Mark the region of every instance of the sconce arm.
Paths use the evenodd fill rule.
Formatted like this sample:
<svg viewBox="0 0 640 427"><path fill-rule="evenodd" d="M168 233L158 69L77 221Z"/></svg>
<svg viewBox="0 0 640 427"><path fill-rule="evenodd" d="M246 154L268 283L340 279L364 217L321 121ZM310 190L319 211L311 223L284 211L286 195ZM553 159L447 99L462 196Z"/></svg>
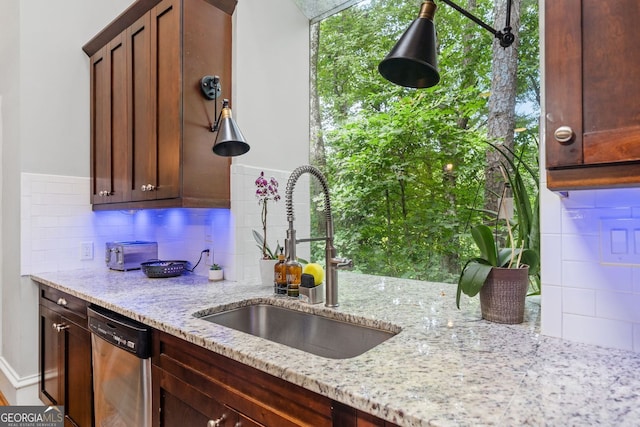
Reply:
<svg viewBox="0 0 640 427"><path fill-rule="evenodd" d="M511 46L515 40L510 23L511 8L512 0L507 0L506 22L505 27L502 31L494 29L494 28L487 24L477 17L450 0L441 0L465 16L491 33L500 40L500 45L504 48Z"/></svg>

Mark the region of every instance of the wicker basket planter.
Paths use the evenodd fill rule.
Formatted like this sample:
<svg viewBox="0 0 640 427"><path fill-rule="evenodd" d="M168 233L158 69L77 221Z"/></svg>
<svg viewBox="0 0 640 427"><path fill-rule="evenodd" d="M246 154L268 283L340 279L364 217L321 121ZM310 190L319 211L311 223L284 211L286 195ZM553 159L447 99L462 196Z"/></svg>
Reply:
<svg viewBox="0 0 640 427"><path fill-rule="evenodd" d="M529 266L524 266L520 268L504 268L494 267L491 271L480 291L480 297L482 317L487 320L498 323L513 324L522 323L524 318L524 313L525 299L528 291L529 281L528 274Z"/></svg>

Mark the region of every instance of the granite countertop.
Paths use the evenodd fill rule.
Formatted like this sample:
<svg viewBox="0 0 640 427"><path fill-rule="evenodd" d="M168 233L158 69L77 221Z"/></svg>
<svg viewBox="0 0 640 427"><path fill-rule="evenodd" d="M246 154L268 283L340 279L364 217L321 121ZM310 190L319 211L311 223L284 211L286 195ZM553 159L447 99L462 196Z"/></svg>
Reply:
<svg viewBox="0 0 640 427"><path fill-rule="evenodd" d="M455 285L339 272L339 308L333 309L273 296L272 288L253 283L229 282L209 282L206 277L191 275L165 279L149 279L140 271L119 272L105 269L34 274L33 279L112 310L318 393L402 426L565 425L640 425L640 354L568 342L539 335L539 306L535 299L528 300L524 324L502 325L481 320L478 298L463 298L462 310L455 308ZM193 316L195 312L214 312L224 306L233 306L247 300L266 301L308 311L318 311L333 317L361 317L371 324L393 324L403 329L399 334L358 357L340 360L323 358L211 323Z"/></svg>

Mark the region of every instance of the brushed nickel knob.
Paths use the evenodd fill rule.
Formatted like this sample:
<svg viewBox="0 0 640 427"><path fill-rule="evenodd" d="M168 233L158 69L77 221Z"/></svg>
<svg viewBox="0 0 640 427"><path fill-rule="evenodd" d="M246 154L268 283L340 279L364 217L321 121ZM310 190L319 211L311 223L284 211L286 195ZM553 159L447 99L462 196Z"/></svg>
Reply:
<svg viewBox="0 0 640 427"><path fill-rule="evenodd" d="M58 332L60 332L64 330L69 328L69 326L64 324L65 323L56 324L58 323L53 323L53 329L54 329Z"/></svg>
<svg viewBox="0 0 640 427"><path fill-rule="evenodd" d="M65 298L61 297L57 300L57 304L63 306L67 306L68 304L68 303Z"/></svg>
<svg viewBox="0 0 640 427"><path fill-rule="evenodd" d="M227 417L226 414L221 414L223 415L219 418L215 420L209 420L207 424L207 427L220 427Z"/></svg>
<svg viewBox="0 0 640 427"><path fill-rule="evenodd" d="M561 126L555 130L554 135L556 141L562 144L569 144L573 142L575 138L575 134L570 126Z"/></svg>

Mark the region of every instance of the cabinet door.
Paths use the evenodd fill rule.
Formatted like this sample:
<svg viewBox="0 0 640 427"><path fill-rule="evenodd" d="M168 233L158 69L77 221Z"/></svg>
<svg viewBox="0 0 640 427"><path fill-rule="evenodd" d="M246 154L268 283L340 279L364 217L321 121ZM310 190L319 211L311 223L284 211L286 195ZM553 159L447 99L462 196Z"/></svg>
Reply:
<svg viewBox="0 0 640 427"><path fill-rule="evenodd" d="M129 199L128 185L129 177L128 169L129 149L127 101L127 59L124 34L115 38L91 58L91 104L93 110L91 116L91 175L92 179L91 190L92 203L96 204L121 202Z"/></svg>
<svg viewBox="0 0 640 427"><path fill-rule="evenodd" d="M206 426L229 427L236 427L241 426L246 427L261 426L248 418L242 417L235 411L174 376L154 366L152 367L153 377L154 399L157 399L156 407L161 409L154 411L154 417L153 426L158 427Z"/></svg>
<svg viewBox="0 0 640 427"><path fill-rule="evenodd" d="M40 398L46 405L63 405L65 409L65 424L80 427L93 425L93 406L91 353L90 332L45 306L40 304Z"/></svg>
<svg viewBox="0 0 640 427"><path fill-rule="evenodd" d="M620 0L604 4L595 0L549 1L545 1L545 27L546 161L547 169L567 169L566 173L560 172L550 177L578 181L582 179L588 185L622 184L618 175L636 175L627 181L640 183L640 118L638 110L640 95L640 82L637 78L637 71L640 67L640 52L636 45L640 32L637 20L640 16L640 4L634 0ZM562 134L557 132L563 128L573 131L573 139L561 142ZM591 167L589 172L581 167Z"/></svg>
<svg viewBox="0 0 640 427"><path fill-rule="evenodd" d="M42 305L39 305L39 356L40 378L40 390L39 395L41 400L48 405L60 405L64 404L63 379L63 363L60 353L62 337L54 327L61 323L61 316Z"/></svg>
<svg viewBox="0 0 640 427"><path fill-rule="evenodd" d="M180 84L181 68L180 1L165 0L148 12L127 30L130 66L130 108L132 112L132 168L131 193L132 201L139 201L176 198L180 197L181 131L182 112Z"/></svg>
<svg viewBox="0 0 640 427"><path fill-rule="evenodd" d="M151 59L154 88L157 88L156 97L155 123L156 129L155 149L157 154L157 168L155 176L156 188L156 199L163 199L180 197L181 178L180 174L182 133L181 128L182 118L181 74L182 70L181 51L181 9L179 0L164 0L151 10L151 26L153 36L151 40Z"/></svg>
<svg viewBox="0 0 640 427"><path fill-rule="evenodd" d="M129 131L131 136L131 197L133 201L151 200L156 198L157 176L157 156L155 112L156 108L156 101L155 78L151 70L152 65L151 60L151 14L147 13L126 30L129 65L129 101L131 126Z"/></svg>
<svg viewBox="0 0 640 427"><path fill-rule="evenodd" d="M75 426L91 426L93 417L93 401L91 345L90 332L63 317L61 327L64 334L63 343L65 391L65 418Z"/></svg>

